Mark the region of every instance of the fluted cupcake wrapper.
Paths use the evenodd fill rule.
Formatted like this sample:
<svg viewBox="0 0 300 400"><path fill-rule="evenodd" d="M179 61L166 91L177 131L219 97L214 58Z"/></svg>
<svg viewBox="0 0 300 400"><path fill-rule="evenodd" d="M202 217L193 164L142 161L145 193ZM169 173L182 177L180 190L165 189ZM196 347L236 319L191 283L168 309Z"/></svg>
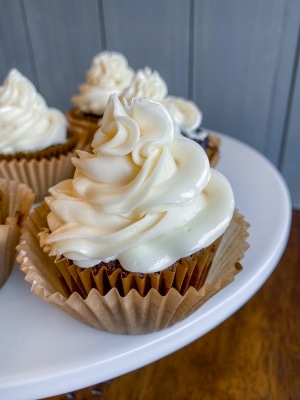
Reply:
<svg viewBox="0 0 300 400"><path fill-rule="evenodd" d="M16 245L18 244L20 236L20 229L29 212L34 200L34 194L27 186L18 182L0 178L0 247L1 264L0 267L0 288L3 286L10 274L15 261L16 253Z"/></svg>
<svg viewBox="0 0 300 400"><path fill-rule="evenodd" d="M170 285L170 289L163 294L159 292L159 285L148 290L145 295L138 292L138 287L132 288L123 293L116 287L101 293L101 279L98 287L89 288L90 283L85 283L76 269L67 265L58 268L53 259L44 252L39 243L38 233L47 225L46 218L48 211L47 204L43 204L34 210L23 229L20 243L18 247L19 254L17 258L25 275L25 279L31 284L31 292L49 302L80 321L97 329L123 334L143 334L163 329L172 325L186 317L198 308L214 294L230 283L242 268L239 262L248 247L246 240L248 234L247 230L249 225L244 219L242 215L235 211L231 224L224 234L211 264L211 260L202 263L203 267L209 265L209 274L204 284L197 289L190 285L181 293L175 285L169 283L174 280L173 274L166 274L164 285ZM184 281L189 270L189 258L180 273L179 280ZM86 275L90 277L88 272L82 272ZM194 264L192 270L196 269Z"/></svg>
<svg viewBox="0 0 300 400"><path fill-rule="evenodd" d="M208 136L208 146L205 150L209 160L211 168L212 167L213 168L218 164L220 156L220 147L221 139L213 134L212 135L209 131Z"/></svg>
<svg viewBox="0 0 300 400"><path fill-rule="evenodd" d="M65 113L67 119L70 127L82 129L86 131L88 136L88 141L86 142L86 146L84 150L91 152L92 150L91 144L94 137L95 132L97 131L100 126L101 121L103 116L97 116L93 114L85 114L78 109L79 108L74 107L69 110Z"/></svg>
<svg viewBox="0 0 300 400"><path fill-rule="evenodd" d="M146 296L151 288L158 291L161 295L165 295L173 286L180 294L184 294L191 285L198 290L202 287L207 277L214 256L218 248L221 238L220 238L205 249L198 252L189 257L178 260L173 266L157 273L135 273L126 271L120 266L113 268L106 264L93 268L80 268L65 258L52 258L57 268L56 272L64 288L61 293L68 298L73 292L77 292L82 298L86 298L94 287L104 297L111 289L116 288L121 296L126 296L133 289L137 291L140 296Z"/></svg>
<svg viewBox="0 0 300 400"><path fill-rule="evenodd" d="M63 180L73 177L75 169L71 161L71 157L76 155L76 149L84 149L87 138L87 133L83 130L71 129L68 141L63 144L50 147L44 150L26 153L19 153L15 156L1 155L0 160L0 177L17 181L25 184L34 191L37 201L43 200L45 196L49 195L48 189Z"/></svg>

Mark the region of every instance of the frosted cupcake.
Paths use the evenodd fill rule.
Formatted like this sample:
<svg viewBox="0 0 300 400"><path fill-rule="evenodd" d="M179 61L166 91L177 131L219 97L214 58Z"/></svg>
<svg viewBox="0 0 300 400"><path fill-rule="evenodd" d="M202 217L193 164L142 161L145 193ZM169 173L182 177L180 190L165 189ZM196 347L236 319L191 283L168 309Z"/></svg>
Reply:
<svg viewBox="0 0 300 400"><path fill-rule="evenodd" d="M165 107L160 103L146 98L133 100L130 104L122 104L114 94L110 99L104 114L101 126L96 132L92 143L93 153L78 151L79 158L72 158L76 169L74 178L63 181L50 190L51 194L41 206L36 208L23 231L19 260L28 281L34 283L32 289L35 294L58 306L81 321L96 328L121 333L142 333L154 331L169 326L188 315L214 293L231 280L240 269L239 261L245 249L245 229L240 217L234 217L234 200L231 186L225 177L210 168L208 159L203 149L193 141L175 133L173 120ZM213 268L216 280L207 285L207 278L220 248L229 253ZM234 249L227 249L234 240ZM223 271L220 278L217 271Z"/></svg>
<svg viewBox="0 0 300 400"><path fill-rule="evenodd" d="M73 108L66 113L67 118L71 126L77 126L85 128L92 136L95 133L101 120L109 98L113 93L120 94L131 82L134 72L128 65L127 59L121 53L104 51L96 55L93 59L92 64L86 75L86 82L79 86L79 94L72 98Z"/></svg>
<svg viewBox="0 0 300 400"><path fill-rule="evenodd" d="M75 149L81 146L81 142L84 138L80 131L73 129L67 130L67 122L63 113L56 109L47 107L45 100L36 90L33 84L16 69L12 69L8 74L3 84L0 88L0 177L17 180L32 188L36 195L37 202L49 193L47 189L61 180L73 176L74 170L69 155L74 153Z"/></svg>
<svg viewBox="0 0 300 400"><path fill-rule="evenodd" d="M180 97L172 96L168 96L168 91L167 84L157 71L151 70L148 66L137 71L129 87L124 90L120 96L121 101L131 102L132 98L138 98L147 97L160 102L167 108L172 117L175 128L179 133L196 141L206 152L212 168L218 163L219 155L220 139L201 127L202 119L203 116L201 111L194 102Z"/></svg>
<svg viewBox="0 0 300 400"><path fill-rule="evenodd" d="M18 244L20 236L20 229L29 212L34 200L34 194L27 186L16 181L9 180L0 178L0 254L1 258L0 271L0 289L3 285L11 273L16 257L16 245Z"/></svg>

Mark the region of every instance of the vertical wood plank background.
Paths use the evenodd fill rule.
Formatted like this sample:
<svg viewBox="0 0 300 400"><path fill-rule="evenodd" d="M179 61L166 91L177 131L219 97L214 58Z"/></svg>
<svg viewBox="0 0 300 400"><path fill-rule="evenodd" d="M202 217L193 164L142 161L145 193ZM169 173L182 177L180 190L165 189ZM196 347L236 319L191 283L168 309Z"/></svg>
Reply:
<svg viewBox="0 0 300 400"><path fill-rule="evenodd" d="M70 97L76 93L78 84L85 79L85 72L89 67L93 56L102 49L101 22L101 14L96 0L79 1L69 0L38 0L24 0L24 7L35 69L41 92L47 100L50 105L64 110L69 104Z"/></svg>
<svg viewBox="0 0 300 400"><path fill-rule="evenodd" d="M137 0L103 0L106 41L107 49L112 50L117 49L125 54L131 66L135 69L142 68L146 65L158 71L168 84L169 92L175 95L188 96L189 78L189 66L191 61L190 48L191 23L190 18L190 2L179 0L155 0L144 2Z"/></svg>
<svg viewBox="0 0 300 400"><path fill-rule="evenodd" d="M147 65L158 71L168 84L169 93L191 98L198 104L204 115L203 125L241 140L254 147L272 161L283 174L291 191L293 206L300 209L300 131L300 73L299 52L300 0L226 0L154 0L147 2L131 0L1 0L0 25L0 82L2 83L9 70L14 67L18 69L34 83L49 105L67 111L71 106L71 96L77 93L78 85L83 82L94 55L105 49L123 52L130 65L136 70Z"/></svg>

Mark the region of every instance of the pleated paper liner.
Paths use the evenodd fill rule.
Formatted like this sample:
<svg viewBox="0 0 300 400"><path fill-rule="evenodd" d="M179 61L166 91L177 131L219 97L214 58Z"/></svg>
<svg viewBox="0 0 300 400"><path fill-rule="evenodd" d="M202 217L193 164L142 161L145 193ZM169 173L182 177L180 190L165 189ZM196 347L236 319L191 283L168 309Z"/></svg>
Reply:
<svg viewBox="0 0 300 400"><path fill-rule="evenodd" d="M74 107L69 110L65 114L69 124L71 128L72 127L83 129L88 133L89 140L87 141L87 145L84 150L91 152L92 150L91 144L95 133L98 129L100 125L102 117L94 114L89 114L81 112L78 107Z"/></svg>
<svg viewBox="0 0 300 400"><path fill-rule="evenodd" d="M20 235L20 229L24 222L34 201L34 194L27 186L18 182L4 179L0 179L0 254L1 258L0 269L0 288L3 286L10 274L16 258L16 247L19 241Z"/></svg>
<svg viewBox="0 0 300 400"><path fill-rule="evenodd" d="M208 136L208 144L205 150L209 160L210 164L210 165L213 169L217 164L219 160L220 156L220 147L221 139L213 134L209 133Z"/></svg>
<svg viewBox="0 0 300 400"><path fill-rule="evenodd" d="M100 269L91 279L91 271L78 271L77 267L66 265L66 260L61 260L57 265L52 258L47 255L40 246L38 235L47 224L46 219L49 210L46 204L42 203L31 215L22 231L21 241L18 247L19 254L17 258L25 275L25 280L32 284L31 290L36 295L58 307L78 320L97 329L124 334L139 334L151 332L168 327L188 316L214 294L232 281L234 277L241 269L240 260L248 247L246 240L248 224L236 210L231 224L224 234L216 254L212 253L213 262L208 261L203 263L203 270L194 257L187 258L178 268L178 274L173 272L177 267L163 273L141 278L136 274L130 273L124 278L117 267L110 275ZM199 267L199 271L195 276L203 278L207 273L206 267L210 270L206 282L196 283L197 289L188 280L195 275L190 271ZM149 280L154 283L154 287L149 288ZM204 251L199 254L203 262ZM139 279L144 279L144 283L140 283ZM115 283L117 287L110 289ZM211 248L216 249L217 243ZM162 293L158 292L163 289Z"/></svg>
<svg viewBox="0 0 300 400"><path fill-rule="evenodd" d="M89 133L94 134L97 129L98 129L99 125L99 120L103 117L93 114L83 113L83 112L79 110L79 108L74 107L67 111L65 115L70 125L74 125L80 128L83 128L88 129Z"/></svg>
<svg viewBox="0 0 300 400"><path fill-rule="evenodd" d="M173 286L179 293L184 294L191 285L198 290L202 287L206 279L214 256L216 252L221 239L221 237L204 250L198 252L189 257L178 260L173 266L158 273L139 274L125 271L118 261L111 261L107 263L101 263L97 266L92 268L79 268L68 260L64 258L51 258L57 267L57 273L64 284L64 290L63 294L67 297L76 291L84 300L94 287L104 297L111 289L116 288L121 296L125 296L134 288L143 298L152 288L158 291L161 295L165 295Z"/></svg>
<svg viewBox="0 0 300 400"><path fill-rule="evenodd" d="M73 177L75 169L69 158L76 155L76 149L84 149L87 138L87 134L84 130L74 129L70 129L67 142L63 144L52 146L44 150L25 153L19 153L14 156L10 155L0 155L0 177L15 180L24 183L34 191L37 201L43 200L45 196L49 195L48 189L63 180Z"/></svg>

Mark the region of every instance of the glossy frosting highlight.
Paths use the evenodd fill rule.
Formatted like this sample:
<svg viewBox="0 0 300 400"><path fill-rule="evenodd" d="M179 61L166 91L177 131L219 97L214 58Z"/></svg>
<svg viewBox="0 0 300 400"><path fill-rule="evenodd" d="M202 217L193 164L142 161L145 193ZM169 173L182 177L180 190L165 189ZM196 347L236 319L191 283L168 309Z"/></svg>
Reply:
<svg viewBox="0 0 300 400"><path fill-rule="evenodd" d="M67 180L50 189L51 195L46 200L51 210L48 216L48 222L51 233L44 232L41 236L41 245L49 247L51 255L58 256L63 255L82 267L91 267L103 261L118 259L125 270L144 273L159 271L170 266L178 259L189 255L209 245L222 234L229 224L234 208L234 200L230 184L222 175L210 169L206 154L195 142L176 133L172 119L168 111L161 103L145 98L122 104L114 94L110 99L104 114L102 124L96 133L92 145L94 154L78 151L79 158L72 158L76 169L74 179Z"/></svg>

